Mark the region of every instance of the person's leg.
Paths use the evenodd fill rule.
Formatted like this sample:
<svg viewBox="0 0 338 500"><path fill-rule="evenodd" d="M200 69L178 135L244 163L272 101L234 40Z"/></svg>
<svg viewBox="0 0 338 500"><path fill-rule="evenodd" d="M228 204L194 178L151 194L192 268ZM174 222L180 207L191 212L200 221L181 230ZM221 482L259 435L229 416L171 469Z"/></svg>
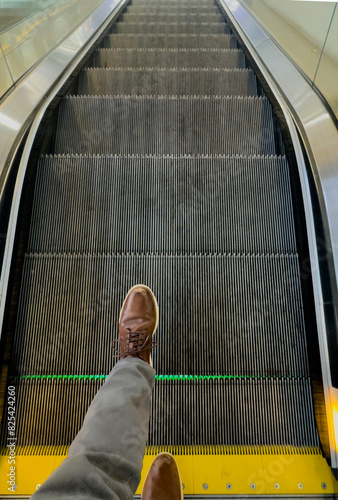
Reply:
<svg viewBox="0 0 338 500"><path fill-rule="evenodd" d="M118 362L95 397L87 413L82 428L76 437L69 450L68 456L33 496L33 500L88 499L106 499L123 500L132 499L139 483L148 432L150 405L155 372L151 366L139 358L128 357Z"/></svg>
<svg viewBox="0 0 338 500"><path fill-rule="evenodd" d="M118 500L132 499L139 483L148 432L151 396L155 378L155 372L151 365L151 350L153 346L152 337L158 323L158 308L156 300L151 290L143 285L136 285L128 293L121 310L119 321L119 354L120 360L115 366L102 387L98 392L89 408L82 427L69 449L68 456L33 496L33 500L58 500L62 499L77 500L83 499Z"/></svg>

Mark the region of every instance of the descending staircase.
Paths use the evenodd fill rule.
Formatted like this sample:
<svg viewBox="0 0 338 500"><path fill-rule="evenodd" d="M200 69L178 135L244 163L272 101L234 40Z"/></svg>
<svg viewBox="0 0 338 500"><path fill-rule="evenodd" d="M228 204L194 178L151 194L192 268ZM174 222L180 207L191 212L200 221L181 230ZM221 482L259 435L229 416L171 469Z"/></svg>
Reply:
<svg viewBox="0 0 338 500"><path fill-rule="evenodd" d="M27 465L32 455L45 457L42 463L57 464L79 429L87 408L115 361L110 342L116 338L118 312L127 290L136 283L145 283L153 289L160 307L160 321L153 359L157 373L145 469L156 452L168 449L177 455L186 494L294 494L324 491L322 484L329 485L330 473L321 455L313 410L288 162L277 144L272 110L219 8L210 0L153 1L135 0L114 24L102 47L94 53L93 65L81 71L77 95L64 98L59 109L54 151L39 160L28 246L25 258L9 379L17 390L17 451ZM6 428L2 428L2 444L6 439Z"/></svg>

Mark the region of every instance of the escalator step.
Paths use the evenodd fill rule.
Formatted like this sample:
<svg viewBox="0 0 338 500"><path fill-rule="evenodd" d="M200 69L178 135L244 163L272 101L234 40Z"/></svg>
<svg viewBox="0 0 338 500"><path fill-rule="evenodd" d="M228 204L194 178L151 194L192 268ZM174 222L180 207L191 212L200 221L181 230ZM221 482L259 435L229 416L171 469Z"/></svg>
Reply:
<svg viewBox="0 0 338 500"><path fill-rule="evenodd" d="M311 395L310 378L290 380L261 380L201 381L191 382L181 381L175 382L156 382L154 391L148 445L164 447L157 451L165 451L165 447L171 444L187 446L200 445L212 445L235 446L234 452L239 454L239 446L286 446L303 447L304 453L312 453L305 448L318 446L318 438L314 421ZM230 450L220 448L219 452L228 454ZM260 454L262 450L258 448L255 453Z"/></svg>
<svg viewBox="0 0 338 500"><path fill-rule="evenodd" d="M312 413L311 391L309 379L276 380L272 378L263 380L248 379L240 380L156 381L153 395L149 431L148 446L155 446L155 453L162 451L161 446L206 446L204 453L213 453L209 446L219 445L218 453L237 454L244 454L248 452L247 446L257 447L250 453L261 454L260 446L269 446L272 453L292 453L291 446L302 449L302 454L310 454L313 448L319 445ZM64 380L29 380L15 381L18 404L16 419L17 429L17 449L23 446L38 446L40 455L52 454L57 446L57 454L67 454L65 447L71 443L80 428L88 406L103 382L99 380ZM4 435L1 442L7 442Z"/></svg>
<svg viewBox="0 0 338 500"><path fill-rule="evenodd" d="M190 14L184 13L173 12L157 13L134 13L128 12L123 14L119 17L118 22L142 22L140 23L149 22L189 22L200 23L198 22L207 23L224 22L224 16L220 13L188 13Z"/></svg>
<svg viewBox="0 0 338 500"><path fill-rule="evenodd" d="M192 48L204 48L233 49L237 48L237 42L234 36L226 34L221 34L215 35L211 34L197 35L192 34L190 35L179 34L163 35L159 34L157 35L145 34L141 35L137 34L113 34L115 35L110 35L105 38L105 48L183 48L187 49Z"/></svg>
<svg viewBox="0 0 338 500"><path fill-rule="evenodd" d="M117 96L126 95L159 96L171 95L215 96L223 95L232 96L257 96L257 87L256 76L251 70L197 69L154 69L150 68L136 69L131 68L113 69L98 69L95 68L81 71L79 82L78 95L91 95L102 96L113 95Z"/></svg>
<svg viewBox="0 0 338 500"><path fill-rule="evenodd" d="M153 7L155 8L164 7L168 7L169 5L173 8L186 8L191 7L192 9L199 8L210 8L210 6L217 7L214 3L209 0L203 0L205 1L200 0L196 2L189 0L170 0L170 2L167 0L157 0L159 1L153 0L150 1L146 0L138 0L136 3L132 2L128 7L134 7L141 8L146 7L150 9Z"/></svg>
<svg viewBox="0 0 338 500"><path fill-rule="evenodd" d="M75 374L107 374L113 365L114 357L110 343L117 337L117 325L119 310L127 291L136 283L143 283L151 287L157 298L161 314L156 338L158 345L153 354L153 362L158 374L216 375L221 374L262 376L309 377L307 362L298 257L293 255L253 255L215 254L211 255L127 254L101 255L30 254L25 257L23 275L14 340L11 373L16 375ZM19 358L20 364L14 365Z"/></svg>
<svg viewBox="0 0 338 500"><path fill-rule="evenodd" d="M41 158L38 169L28 248L30 252L76 253L80 252L109 253L127 252L158 253L234 253L247 254L296 253L296 248L288 167L286 159L282 157L184 158L152 158L55 156Z"/></svg>
<svg viewBox="0 0 338 500"><path fill-rule="evenodd" d="M142 22L128 23L118 23L113 24L112 33L155 34L230 34L230 29L229 25L223 22L213 23L172 23L166 22L160 23L156 22L150 23Z"/></svg>
<svg viewBox="0 0 338 500"><path fill-rule="evenodd" d="M196 5L179 4L177 3L173 4L169 2L165 4L146 4L142 7L136 4L127 6L127 13L139 14L172 13L185 14L187 17L191 14L211 14L215 13L219 14L221 12L218 6L210 4L206 5Z"/></svg>
<svg viewBox="0 0 338 500"><path fill-rule="evenodd" d="M246 155L275 154L274 127L271 107L268 99L257 97L147 97L124 96L122 97L68 97L61 102L56 136L55 153L68 154L85 154L89 153L110 154L240 154Z"/></svg>
<svg viewBox="0 0 338 500"><path fill-rule="evenodd" d="M94 67L113 68L115 67L120 68L124 67L129 68L151 68L155 67L164 68L245 68L246 66L244 54L242 50L234 49L140 49L127 48L123 49L104 49L98 50L94 53L93 64Z"/></svg>
<svg viewBox="0 0 338 500"><path fill-rule="evenodd" d="M100 380L77 381L69 380L54 380L14 380L18 400L16 411L16 424L23 426L18 428L16 436L17 454L24 455L65 455L68 451L66 447L70 445L81 427L87 410L96 393L102 384ZM7 443L4 429L2 429L1 442ZM35 445L37 449L32 448Z"/></svg>

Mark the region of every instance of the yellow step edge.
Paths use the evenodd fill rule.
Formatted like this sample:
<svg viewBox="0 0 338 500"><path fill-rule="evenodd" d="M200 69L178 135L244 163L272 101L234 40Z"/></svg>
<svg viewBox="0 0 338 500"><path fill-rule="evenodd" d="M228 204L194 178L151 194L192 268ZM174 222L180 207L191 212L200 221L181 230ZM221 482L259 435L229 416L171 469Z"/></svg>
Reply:
<svg viewBox="0 0 338 500"><path fill-rule="evenodd" d="M248 453L244 454L237 453L229 454L181 454L182 449L177 447L175 457L177 461L186 495L227 495L318 495L338 493L338 484L325 460L318 449L306 450L296 450L292 453L281 454L275 453L266 453L267 449L263 447L261 455L257 453L258 449L253 447L245 447ZM30 496L66 458L66 454L62 455L15 455L15 479L17 486L15 495ZM2 455L0 459L0 497L14 495L8 488L12 485L8 482L10 470L9 457ZM141 494L145 477L150 466L156 454L150 449L144 458L141 482L136 494ZM169 446L168 451L175 452Z"/></svg>

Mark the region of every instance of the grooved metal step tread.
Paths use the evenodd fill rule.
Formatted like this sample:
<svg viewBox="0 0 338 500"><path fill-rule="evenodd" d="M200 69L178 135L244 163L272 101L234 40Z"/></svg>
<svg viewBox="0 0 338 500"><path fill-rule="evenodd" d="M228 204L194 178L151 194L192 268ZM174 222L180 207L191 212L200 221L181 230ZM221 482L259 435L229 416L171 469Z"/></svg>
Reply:
<svg viewBox="0 0 338 500"><path fill-rule="evenodd" d="M229 25L223 22L213 23L194 23L184 22L180 23L166 22L159 23L159 22L148 23L134 22L123 22L121 23L117 22L112 27L112 33L129 33L142 34L146 33L153 34L168 34L172 33L177 34L221 34L225 33L230 34L230 29Z"/></svg>
<svg viewBox="0 0 338 500"><path fill-rule="evenodd" d="M296 248L288 167L285 157L226 157L206 158L202 157L180 158L118 157L52 156L40 158L38 168L28 248L30 252L83 253L153 252L158 253L174 252L193 253L296 253Z"/></svg>
<svg viewBox="0 0 338 500"><path fill-rule="evenodd" d="M149 425L148 446L156 448L156 452L167 446L203 447L207 450L216 445L219 453L232 454L240 454L241 447L250 446L256 447L256 454L260 454L260 447L272 447L271 452L301 447L304 454L310 454L319 443L312 415L310 379L280 380L249 380L211 381L156 381L152 399L151 416ZM80 428L89 405L103 381L89 380L72 381L66 380L24 380L16 382L16 396L18 401L17 422L17 447L26 446L39 447L40 454L48 453L48 446L58 446L60 451L72 442ZM203 408L203 425L201 425L201 408Z"/></svg>
<svg viewBox="0 0 338 500"><path fill-rule="evenodd" d="M131 6L134 7L141 8L145 7L151 9L152 7L157 8L170 6L173 8L177 8L181 7L186 8L192 8L192 9L205 7L209 9L212 4L215 8L217 5L209 0L195 2L191 2L191 0L172 0L169 2L166 0L152 1L144 0L142 1L137 1L137 3L132 3Z"/></svg>
<svg viewBox="0 0 338 500"><path fill-rule="evenodd" d="M61 101L54 153L69 154L79 153L118 154L241 154L245 155L260 154L276 154L272 112L268 99L253 97L140 97L131 96L108 97L68 97Z"/></svg>
<svg viewBox="0 0 338 500"><path fill-rule="evenodd" d="M103 96L112 95L120 96L124 94L128 95L159 96L179 95L184 96L192 95L197 96L215 96L223 94L229 96L257 96L257 87L256 76L251 70L205 69L184 68L180 69L168 68L119 68L113 69L91 68L81 72L79 80L78 95L99 95Z"/></svg>
<svg viewBox="0 0 338 500"><path fill-rule="evenodd" d="M307 378L309 374L307 360L298 257L293 255L202 255L138 254L101 255L87 254L32 254L25 257L16 329L14 339L11 373L16 375L45 374L108 374L115 358L110 342L117 338L117 325L120 307L127 292L136 282L150 286L158 300L160 317L156 338L158 345L153 354L154 367L159 374L219 375L242 375L258 377L282 376Z"/></svg>
<svg viewBox="0 0 338 500"><path fill-rule="evenodd" d="M186 22L204 22L202 23L224 22L224 16L220 13L185 13L172 12L158 13L134 13L128 12L122 14L119 17L118 22Z"/></svg>
<svg viewBox="0 0 338 500"><path fill-rule="evenodd" d="M142 8L138 4L127 6L126 13L141 14L166 13L175 13L188 15L192 13L195 14L211 14L215 13L219 14L221 12L218 6L210 4L206 5L186 5L166 3L165 5L161 4L144 5Z"/></svg>
<svg viewBox="0 0 338 500"><path fill-rule="evenodd" d="M93 59L93 67L99 67L120 68L124 67L129 68L145 67L176 68L246 68L245 56L242 50L236 49L162 49L118 48L110 49L106 48L95 51Z"/></svg>
<svg viewBox="0 0 338 500"><path fill-rule="evenodd" d="M304 446L306 454L306 447L318 446L318 439L313 415L310 379L298 379L292 381L250 380L219 381L176 382L175 386L170 382L159 382L155 384L149 433L148 446L165 446L172 443L183 446L204 445L221 445L221 451L226 452L226 446L254 445L259 446ZM203 407L203 425L201 421L201 411ZM281 426L281 414L284 422ZM227 343L225 338L221 344Z"/></svg>
<svg viewBox="0 0 338 500"><path fill-rule="evenodd" d="M219 8L216 3L208 1L202 2L201 1L195 2L191 2L188 0L171 0L170 2L166 1L150 1L144 0L146 1L139 1L136 3L132 2L127 8L137 8L139 9L146 8L150 9L155 8L165 8L169 7L174 9L179 8L183 8L187 9L188 8L195 9L206 8L210 9L212 7Z"/></svg>
<svg viewBox="0 0 338 500"><path fill-rule="evenodd" d="M237 43L236 39L233 35L225 34L203 34L199 35L193 34L170 34L166 35L138 34L115 34L109 35L105 38L105 47L108 48L184 48L198 48L196 49L205 48L229 48L227 49L237 48Z"/></svg>

